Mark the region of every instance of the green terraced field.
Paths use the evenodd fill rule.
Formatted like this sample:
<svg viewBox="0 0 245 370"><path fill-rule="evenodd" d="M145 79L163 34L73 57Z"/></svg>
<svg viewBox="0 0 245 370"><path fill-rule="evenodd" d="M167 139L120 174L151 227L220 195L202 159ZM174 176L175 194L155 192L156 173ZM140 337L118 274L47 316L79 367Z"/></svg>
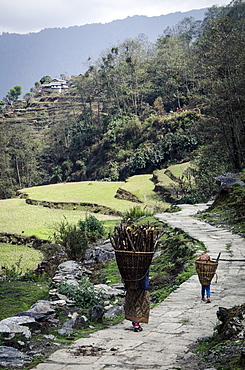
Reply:
<svg viewBox="0 0 245 370"><path fill-rule="evenodd" d="M63 183L59 184L39 186L23 189L20 192L28 194L28 198L41 201L60 202L86 203L102 205L121 212L125 212L137 204L136 203L115 198L116 191L120 187L135 194L143 201L150 203L155 195L153 191L154 185L151 180L151 175L142 175L138 176L134 176L126 182L101 182L99 181L89 182ZM0 200L0 232L5 232L17 234L22 234L26 236L34 235L40 238L46 239L53 234L54 228L57 224L66 218L69 223L77 223L80 219L84 220L88 212L77 210L59 209L30 205L26 203L25 199L16 198L14 199ZM111 221L119 220L119 216L105 215L97 213L93 216L102 221ZM146 205L142 203L142 208Z"/></svg>
<svg viewBox="0 0 245 370"><path fill-rule="evenodd" d="M9 199L7 200L0 200L0 232L5 232L15 234L22 234L25 236L29 236L34 235L40 238L47 239L53 234L54 228L57 224L66 218L68 222L76 224L80 219L84 220L86 216L86 212L48 208L46 207L28 205L24 199ZM96 214L95 217L101 221L118 219L118 217L99 214Z"/></svg>
<svg viewBox="0 0 245 370"><path fill-rule="evenodd" d="M2 266L4 266L11 270L14 265L17 272L15 273L24 274L28 271L37 268L38 263L42 261L42 253L35 249L27 246L21 245L15 245L4 243L0 243L0 262L1 260L0 269L0 275Z"/></svg>

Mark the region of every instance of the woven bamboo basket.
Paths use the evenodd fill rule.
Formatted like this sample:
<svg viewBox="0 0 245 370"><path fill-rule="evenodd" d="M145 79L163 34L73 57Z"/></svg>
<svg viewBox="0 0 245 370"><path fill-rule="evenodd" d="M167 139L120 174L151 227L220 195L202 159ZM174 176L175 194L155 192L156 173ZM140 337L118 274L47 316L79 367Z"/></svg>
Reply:
<svg viewBox="0 0 245 370"><path fill-rule="evenodd" d="M123 250L115 250L115 254L118 267L120 273L123 281L127 288L136 289L140 288L145 277L152 260L154 252L138 252Z"/></svg>
<svg viewBox="0 0 245 370"><path fill-rule="evenodd" d="M211 282L216 272L218 266L218 262L202 260L198 260L195 262L196 268L196 269L200 283L203 285L209 285Z"/></svg>

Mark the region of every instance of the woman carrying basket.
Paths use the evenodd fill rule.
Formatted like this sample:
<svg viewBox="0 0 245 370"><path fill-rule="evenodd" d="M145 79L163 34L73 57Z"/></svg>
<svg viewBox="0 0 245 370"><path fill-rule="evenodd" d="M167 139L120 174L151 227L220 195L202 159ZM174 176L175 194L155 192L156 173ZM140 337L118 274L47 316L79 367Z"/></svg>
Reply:
<svg viewBox="0 0 245 370"><path fill-rule="evenodd" d="M143 330L140 323L148 323L150 310L150 306L149 283L149 268L140 288L134 289L127 287L127 284L125 283L126 292L124 308L125 312L125 319L132 321L133 328L136 333Z"/></svg>
<svg viewBox="0 0 245 370"><path fill-rule="evenodd" d="M124 307L126 319L132 321L134 332L142 331L141 323L148 323L150 310L149 277L149 269L154 253L157 241L159 237L158 232L155 237L154 228L149 225L124 225L122 224L115 227L113 235L110 236L111 242L115 250L116 261L123 281L125 285L126 294Z"/></svg>

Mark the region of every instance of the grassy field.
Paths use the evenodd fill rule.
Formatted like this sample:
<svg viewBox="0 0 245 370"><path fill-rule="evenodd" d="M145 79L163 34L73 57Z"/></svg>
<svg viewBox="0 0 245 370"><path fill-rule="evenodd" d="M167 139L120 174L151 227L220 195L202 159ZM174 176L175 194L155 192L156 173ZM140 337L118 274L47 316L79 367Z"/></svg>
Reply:
<svg viewBox="0 0 245 370"><path fill-rule="evenodd" d="M155 185L153 181L151 181L152 177L152 175L146 174L144 175L136 175L131 177L123 184L122 188L134 194L145 204L150 207L154 207L163 208L161 209L167 208L168 205L159 200L158 196L154 190Z"/></svg>
<svg viewBox="0 0 245 370"><path fill-rule="evenodd" d="M50 185L34 187L30 188L22 189L21 192L27 193L29 198L37 200L51 201L56 202L85 202L90 203L97 204L109 207L116 210L123 211L127 210L129 206L129 202L125 200L120 200L114 197L118 188L123 186L126 183L122 182L110 182L88 181L83 182L67 183L62 183Z"/></svg>
<svg viewBox="0 0 245 370"><path fill-rule="evenodd" d="M164 210L168 205L159 200L158 196L154 191L154 184L152 180L152 174L131 176L126 182L113 182L91 181L55 184L22 189L21 192L27 194L29 198L38 201L84 203L96 204L107 207L124 213L134 207L136 203L116 198L115 195L119 187L125 189L138 197L143 202L140 206L143 208L146 206L159 212L160 209ZM14 198L16 199L0 200L0 232L4 232L29 236L34 235L43 239L47 239L53 235L54 229L64 218L70 223L76 224L79 220L84 220L88 213L80 210L57 209L40 206L28 205L24 199ZM159 181L165 186L171 186L172 180L164 173L166 169L156 171ZM118 216L104 215L96 212L95 217L101 221L112 223L120 220ZM170 166L168 169L176 176L181 176L188 163Z"/></svg>
<svg viewBox="0 0 245 370"><path fill-rule="evenodd" d="M42 261L42 253L39 251L24 245L15 245L4 243L0 243L0 275L3 266L9 270L13 270L18 274L24 274L28 271L37 268L38 263Z"/></svg>
<svg viewBox="0 0 245 370"><path fill-rule="evenodd" d="M153 190L155 185L154 184L152 180L151 182L152 176L152 175L147 174L145 175L136 175L129 178L126 182L122 184L121 188L122 188L134 194L142 201L146 203L149 200L154 196Z"/></svg>
<svg viewBox="0 0 245 370"><path fill-rule="evenodd" d="M165 172L168 171L166 172L170 171L175 177L180 178L183 174L184 171L189 167L191 167L190 162L185 162L185 163L174 165L172 165L167 168L155 171L155 173L158 179L158 181L162 183L162 185L166 187L171 186L174 184L176 185L176 183L172 180L170 178Z"/></svg>
<svg viewBox="0 0 245 370"><path fill-rule="evenodd" d="M153 175L149 174L146 174L144 175L136 175L131 177L125 182L112 182L92 181L88 181L72 183L63 183L22 189L21 192L28 194L29 198L42 201L41 200L57 202L84 202L102 205L122 212L128 210L128 208L132 206L132 202L115 198L115 195L119 187L125 189L138 197L143 202L147 204L152 202L156 197L154 191L154 184L151 180Z"/></svg>
<svg viewBox="0 0 245 370"><path fill-rule="evenodd" d="M106 206L119 211L124 212L135 206L137 204L132 202L115 198L116 191L120 187L131 192L140 198L144 203L142 207L146 204L151 205L157 203L156 196L153 190L155 185L151 180L151 175L140 175L131 177L127 182L88 182L66 183L42 186L38 186L30 188L22 189L21 192L28 194L29 198L37 200L60 202L86 202ZM79 210L73 210L57 209L40 206L28 205L24 199L16 198L14 199L0 200L0 232L5 232L15 234L21 234L25 236L29 236L34 235L40 238L47 239L52 235L56 225L66 218L68 222L76 224L80 220L84 220L88 212L84 212ZM120 219L116 216L108 215L97 213L93 215L101 221L106 222L110 224Z"/></svg>
<svg viewBox="0 0 245 370"><path fill-rule="evenodd" d="M170 178L170 177L165 174L166 169L162 169L164 170L159 170L155 171L155 173L159 182L161 182L162 185L166 187L171 186L169 185L174 183Z"/></svg>
<svg viewBox="0 0 245 370"><path fill-rule="evenodd" d="M191 167L191 166L190 162L185 162L185 163L169 166L168 169L175 177L180 177L182 176L184 171L189 167Z"/></svg>
<svg viewBox="0 0 245 370"><path fill-rule="evenodd" d="M47 239L54 234L53 232L56 225L66 218L68 222L76 224L80 220L84 220L86 216L86 212L48 208L46 207L28 205L24 199L9 199L7 200L0 200L0 232L5 232L13 234L21 234L25 236L29 236L34 235L42 239ZM95 217L101 221L112 220L118 220L118 217L100 214L96 214Z"/></svg>
<svg viewBox="0 0 245 370"><path fill-rule="evenodd" d="M48 282L44 282L22 281L15 280L11 281L2 281L0 285L0 298L1 302L0 313L0 320L2 320L20 312L27 310L35 303L39 300L46 299L48 298L49 286ZM0 369L3 369L2 366Z"/></svg>

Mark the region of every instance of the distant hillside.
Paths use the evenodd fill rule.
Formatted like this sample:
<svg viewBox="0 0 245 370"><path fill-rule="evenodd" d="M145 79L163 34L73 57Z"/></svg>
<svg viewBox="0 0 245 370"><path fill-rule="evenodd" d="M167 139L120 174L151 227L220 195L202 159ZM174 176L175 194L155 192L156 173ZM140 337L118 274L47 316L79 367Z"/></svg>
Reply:
<svg viewBox="0 0 245 370"><path fill-rule="evenodd" d="M66 28L57 28L45 29L37 33L25 34L27 35L3 33L0 37L0 100L6 95L10 88L16 85L21 85L24 93L28 92L35 82L45 75L56 77L63 73L67 73L73 75L77 75L86 71L86 62L89 57L96 60L100 52L121 41L127 38L135 38L140 34L144 34L148 37L149 41L155 41L163 32L168 26L173 26L186 17L192 17L198 20L202 20L207 9L200 9L186 12L178 12L170 14L153 17L139 16L129 17L123 20L118 20L105 24L91 24Z"/></svg>

